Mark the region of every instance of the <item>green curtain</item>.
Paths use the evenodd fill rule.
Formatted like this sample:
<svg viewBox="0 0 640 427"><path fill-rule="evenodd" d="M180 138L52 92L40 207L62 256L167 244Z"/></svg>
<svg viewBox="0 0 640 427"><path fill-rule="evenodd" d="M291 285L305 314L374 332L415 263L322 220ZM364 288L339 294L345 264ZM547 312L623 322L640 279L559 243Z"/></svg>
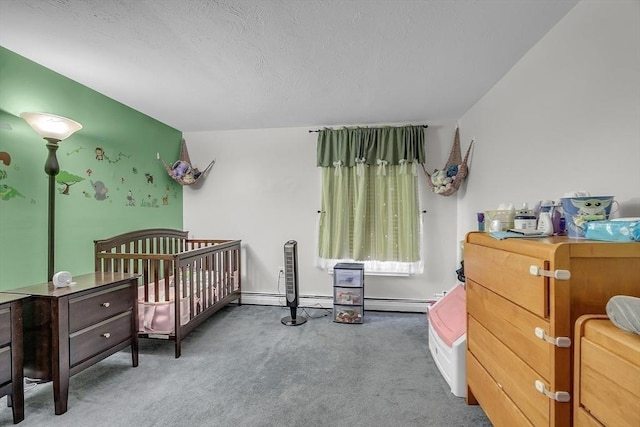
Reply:
<svg viewBox="0 0 640 427"><path fill-rule="evenodd" d="M398 165L403 160L410 162L425 163L424 136L424 126L416 126L369 128L360 128L323 129L318 131L317 156L317 167L332 167L339 161L341 165L350 167L362 162L369 165L376 165L380 161L385 161L390 165Z"/></svg>
<svg viewBox="0 0 640 427"><path fill-rule="evenodd" d="M319 226L319 266L329 268L339 261L353 261L364 262L366 270L382 272L422 272L422 263L420 257L420 235L421 231L416 168L418 163L424 163L424 130L422 126L410 126L399 128L362 128L333 130L327 129L321 130L318 139L318 164L322 169L322 208Z"/></svg>

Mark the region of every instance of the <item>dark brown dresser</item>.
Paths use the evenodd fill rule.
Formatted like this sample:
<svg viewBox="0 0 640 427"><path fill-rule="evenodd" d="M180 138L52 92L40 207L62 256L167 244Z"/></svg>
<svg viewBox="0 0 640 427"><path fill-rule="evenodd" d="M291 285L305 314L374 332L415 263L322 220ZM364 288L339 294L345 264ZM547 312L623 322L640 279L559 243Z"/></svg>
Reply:
<svg viewBox="0 0 640 427"><path fill-rule="evenodd" d="M24 302L24 376L44 382L53 381L55 412L58 416L66 412L70 377L118 351L130 346L133 366L138 366L137 301L137 274L121 273L92 273L73 277L74 284L68 287L57 288L50 282L10 290L11 293L30 295Z"/></svg>
<svg viewBox="0 0 640 427"><path fill-rule="evenodd" d="M0 293L0 397L8 396L8 404L12 407L13 419L14 424L21 422L24 418L23 352L23 300L28 299L27 295Z"/></svg>

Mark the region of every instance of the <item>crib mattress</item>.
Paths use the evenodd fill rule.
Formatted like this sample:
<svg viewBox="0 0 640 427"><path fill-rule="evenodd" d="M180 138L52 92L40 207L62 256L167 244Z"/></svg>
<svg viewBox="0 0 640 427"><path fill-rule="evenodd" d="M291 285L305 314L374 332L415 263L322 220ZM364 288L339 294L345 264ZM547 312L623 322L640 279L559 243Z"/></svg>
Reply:
<svg viewBox="0 0 640 427"><path fill-rule="evenodd" d="M165 279L160 280L158 283L159 292L157 298L155 295L155 284L151 282L148 286L148 299L145 299L144 290L144 286L139 287L138 294L138 332L159 335L169 335L175 333L175 288L173 275L169 279L169 295L167 299L165 296ZM185 325L191 318L191 310L188 293L180 298L180 325ZM232 286L234 291L238 289L237 271L231 275ZM202 302L200 298L194 296L194 307L197 313L202 307ZM200 284L195 286L201 288L206 281L207 275L205 270L205 274L200 275ZM217 285L213 288L214 298L218 298ZM186 283L188 289L189 287L189 278L187 276Z"/></svg>
<svg viewBox="0 0 640 427"><path fill-rule="evenodd" d="M138 332L142 333L165 334L171 334L175 332L175 288L170 281L168 301L165 297L164 279L158 282L159 292L157 299L154 292L155 284L149 284L149 298L145 301L144 291L144 287L139 287L138 292ZM180 324L184 325L190 320L190 307L188 295L180 298Z"/></svg>

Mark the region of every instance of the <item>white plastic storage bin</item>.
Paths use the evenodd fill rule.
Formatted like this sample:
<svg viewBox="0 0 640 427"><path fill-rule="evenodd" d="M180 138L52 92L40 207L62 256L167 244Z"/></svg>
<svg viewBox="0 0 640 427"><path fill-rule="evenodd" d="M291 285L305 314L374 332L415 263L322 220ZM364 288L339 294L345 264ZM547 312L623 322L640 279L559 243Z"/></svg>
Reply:
<svg viewBox="0 0 640 427"><path fill-rule="evenodd" d="M442 298L430 307L427 313L429 324L429 349L438 368L450 387L453 394L458 397L466 397L466 295L463 285L456 285Z"/></svg>

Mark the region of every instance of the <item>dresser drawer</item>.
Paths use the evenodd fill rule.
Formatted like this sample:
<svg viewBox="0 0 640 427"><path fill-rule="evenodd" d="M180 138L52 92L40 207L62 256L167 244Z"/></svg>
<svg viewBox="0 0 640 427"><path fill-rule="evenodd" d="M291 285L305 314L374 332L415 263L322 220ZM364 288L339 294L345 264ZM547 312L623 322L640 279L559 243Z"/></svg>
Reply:
<svg viewBox="0 0 640 427"><path fill-rule="evenodd" d="M582 408L578 408L578 409L574 411L574 427L603 427L603 425L599 422L592 416L586 411Z"/></svg>
<svg viewBox="0 0 640 427"><path fill-rule="evenodd" d="M0 386L1 386L10 382L12 378L12 373L11 366L12 368L11 353L11 346L0 347Z"/></svg>
<svg viewBox="0 0 640 427"><path fill-rule="evenodd" d="M474 245L465 245L465 271L466 277L471 279L485 287L540 317L547 317L549 313L548 282L543 276L535 276L530 274L530 266L536 266L542 269L548 269L548 263L540 259L515 253Z"/></svg>
<svg viewBox="0 0 640 427"><path fill-rule="evenodd" d="M535 328L542 328L547 336L549 332L549 325L547 321L536 316L490 291L471 280L467 280L467 312L488 329L501 341L535 370L544 379L548 380L551 376L552 345L535 336Z"/></svg>
<svg viewBox="0 0 640 427"><path fill-rule="evenodd" d="M494 380L497 385L534 425L548 425L550 406L548 398L535 389L535 380L541 380L538 374L486 329L476 321L473 317L469 316L468 321L468 349ZM549 388L549 384L544 380L545 387Z"/></svg>
<svg viewBox="0 0 640 427"><path fill-rule="evenodd" d="M640 426L640 408L639 404L640 394L640 367L632 364L598 345L588 341L583 340L581 354L580 403L598 420L605 425L618 426Z"/></svg>
<svg viewBox="0 0 640 427"><path fill-rule="evenodd" d="M115 316L115 317L91 326L70 335L70 366L73 366L131 337L132 335L132 320L133 313L130 311Z"/></svg>
<svg viewBox="0 0 640 427"><path fill-rule="evenodd" d="M640 425L640 347L640 336L622 331L615 326L607 319L594 319L585 321L584 336L575 338L580 340L576 360L579 376L576 383L579 409L584 408L594 418L604 425L627 427Z"/></svg>
<svg viewBox="0 0 640 427"><path fill-rule="evenodd" d="M467 354L467 375L468 385L476 395L480 404L491 420L494 427L533 427L533 425L518 408L504 393L473 355Z"/></svg>
<svg viewBox="0 0 640 427"><path fill-rule="evenodd" d="M119 286L100 292L95 292L85 296L71 299L69 303L69 332L72 333L91 325L109 318L119 313L131 310L134 302L130 285L125 285Z"/></svg>
<svg viewBox="0 0 640 427"><path fill-rule="evenodd" d="M0 309L0 346L7 344L11 341L11 314L10 309L6 308L4 309Z"/></svg>

